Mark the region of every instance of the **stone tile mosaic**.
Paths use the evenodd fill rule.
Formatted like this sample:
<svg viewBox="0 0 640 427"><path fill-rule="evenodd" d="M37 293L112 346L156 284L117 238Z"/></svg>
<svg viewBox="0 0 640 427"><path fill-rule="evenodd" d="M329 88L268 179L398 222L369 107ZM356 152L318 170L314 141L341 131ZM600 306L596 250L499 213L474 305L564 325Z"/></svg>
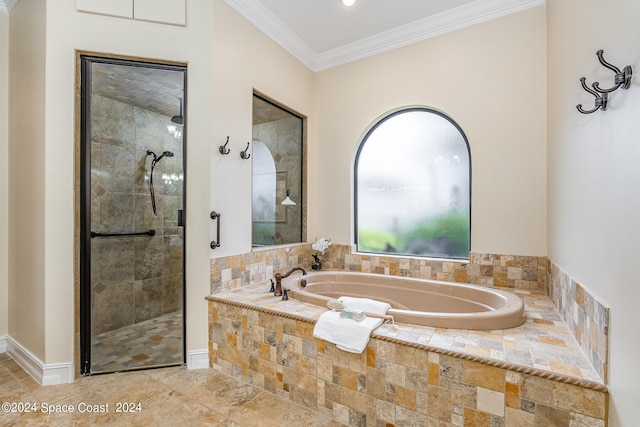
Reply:
<svg viewBox="0 0 640 427"><path fill-rule="evenodd" d="M607 382L609 327L610 309L586 288L575 280L554 263L548 262L548 292L560 315L579 344L590 363L603 382Z"/></svg>
<svg viewBox="0 0 640 427"><path fill-rule="evenodd" d="M446 261L422 258L408 258L352 253L352 246L334 244L328 248L322 257L324 269L353 271L475 284L527 290L546 290L546 257L521 256L479 253L471 253L469 261ZM211 294L253 284L271 279L278 272L283 273L295 266L302 266L310 271L313 251L309 243L291 246L263 249L239 255L210 259Z"/></svg>
<svg viewBox="0 0 640 427"><path fill-rule="evenodd" d="M584 417L595 426L605 426L607 391L588 362L549 298L539 292L513 290L526 301L527 321L520 327L497 331L458 330L400 325L383 325L374 332L365 353L358 355L340 351L334 345L314 338L312 334L314 321L325 309L293 300L285 301L271 295L266 282L209 297L210 364L224 372L308 407L348 425L450 425L454 426L545 425L569 426L571 421Z"/></svg>
<svg viewBox="0 0 640 427"><path fill-rule="evenodd" d="M524 300L527 319L523 325L505 330L469 330L437 328L404 324L389 325L384 324L374 331L374 335L418 345L426 345L442 350L453 351L525 367L602 383L601 379L593 369L549 298L542 293L520 290L513 291ZM229 302L237 305L272 311L286 317L299 317L314 322L326 309L290 298L287 302L269 293L269 282L264 282L259 284L206 297L211 300Z"/></svg>
<svg viewBox="0 0 640 427"><path fill-rule="evenodd" d="M574 376L585 372L596 373L596 380L605 383L608 366L609 309L583 286L573 280L545 257L538 257L482 253L471 253L469 262L396 257L356 254L351 246L334 244L328 249L323 257L325 269L356 271L477 284L514 290L521 295L538 295L542 292L551 295L551 301L530 302L529 311L538 314L530 319L537 327L551 329L557 321L563 322L563 327L582 350L567 347L562 354L547 351L549 346L560 349L565 341L554 336L554 330L539 331L535 328L527 330L524 336L534 341L528 342L512 337L503 337L503 349L486 344L463 343L461 338L448 334L435 333L429 337L418 335L417 340L421 343L446 347L456 351L461 350L481 356L507 360L524 365ZM293 246L281 247L211 260L211 293L213 294L252 285L272 278L276 272L284 272L297 265L310 269L313 259L311 245L302 244ZM404 330L401 335L416 335L411 331Z"/></svg>
<svg viewBox="0 0 640 427"><path fill-rule="evenodd" d="M109 372L127 370L148 367L179 364L183 363L183 319L182 310L94 336L91 345L91 372Z"/></svg>

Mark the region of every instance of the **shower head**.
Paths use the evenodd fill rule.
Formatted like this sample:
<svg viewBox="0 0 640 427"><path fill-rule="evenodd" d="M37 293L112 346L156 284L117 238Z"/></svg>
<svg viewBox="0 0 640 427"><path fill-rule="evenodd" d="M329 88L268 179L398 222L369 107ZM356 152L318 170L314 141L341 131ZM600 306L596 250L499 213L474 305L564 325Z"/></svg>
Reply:
<svg viewBox="0 0 640 427"><path fill-rule="evenodd" d="M179 98L180 104L179 114L173 116L170 120L174 123L179 125L183 125L184 123L183 110L183 102L182 98Z"/></svg>
<svg viewBox="0 0 640 427"><path fill-rule="evenodd" d="M170 151L164 151L162 154L155 159L154 158L155 163L157 163L164 157L173 157L174 155L174 153Z"/></svg>
<svg viewBox="0 0 640 427"><path fill-rule="evenodd" d="M164 151L160 156L156 156L156 155L153 151L149 150L146 151L147 155L153 155L152 166L156 164L164 157L173 157L174 153L170 151Z"/></svg>

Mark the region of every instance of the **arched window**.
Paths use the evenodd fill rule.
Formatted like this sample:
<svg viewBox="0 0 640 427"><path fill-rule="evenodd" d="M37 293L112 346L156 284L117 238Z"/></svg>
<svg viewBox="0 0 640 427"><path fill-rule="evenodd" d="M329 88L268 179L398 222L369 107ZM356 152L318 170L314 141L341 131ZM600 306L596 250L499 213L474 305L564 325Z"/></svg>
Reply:
<svg viewBox="0 0 640 427"><path fill-rule="evenodd" d="M355 158L355 240L359 252L406 255L460 259L468 259L470 250L471 188L471 165L469 144L461 128L450 118L441 112L424 107L412 107L394 111L373 124L362 140Z"/></svg>

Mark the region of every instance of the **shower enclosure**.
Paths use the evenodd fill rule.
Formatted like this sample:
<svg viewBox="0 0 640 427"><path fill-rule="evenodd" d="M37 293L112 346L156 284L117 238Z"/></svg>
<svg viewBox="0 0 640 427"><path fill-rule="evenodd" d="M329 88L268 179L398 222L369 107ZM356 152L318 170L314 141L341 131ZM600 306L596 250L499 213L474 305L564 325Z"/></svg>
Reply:
<svg viewBox="0 0 640 427"><path fill-rule="evenodd" d="M80 323L81 371L83 375L180 364L185 362L184 271L184 243L185 111L186 66L81 55L81 90L80 264Z"/></svg>

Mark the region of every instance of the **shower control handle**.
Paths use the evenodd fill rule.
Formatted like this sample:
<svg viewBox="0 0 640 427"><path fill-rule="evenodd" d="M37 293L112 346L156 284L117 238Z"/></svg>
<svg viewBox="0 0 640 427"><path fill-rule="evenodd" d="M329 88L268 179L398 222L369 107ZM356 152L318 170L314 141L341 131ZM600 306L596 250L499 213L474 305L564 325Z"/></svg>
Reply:
<svg viewBox="0 0 640 427"><path fill-rule="evenodd" d="M212 220L217 220L216 235L216 239L212 241L211 241L210 245L211 249L215 249L220 246L220 222L221 222L220 218L221 214L215 211L211 211L210 216Z"/></svg>

